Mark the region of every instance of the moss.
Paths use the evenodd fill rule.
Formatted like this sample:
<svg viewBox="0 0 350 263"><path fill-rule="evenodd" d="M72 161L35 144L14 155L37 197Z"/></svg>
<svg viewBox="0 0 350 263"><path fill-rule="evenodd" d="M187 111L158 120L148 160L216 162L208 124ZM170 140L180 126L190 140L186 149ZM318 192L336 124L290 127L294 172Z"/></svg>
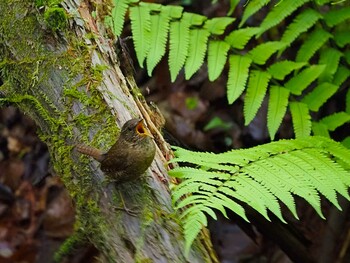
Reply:
<svg viewBox="0 0 350 263"><path fill-rule="evenodd" d="M49 7L44 13L44 17L45 21L49 28L50 28L54 31L58 30L62 30L66 28L67 24L67 16L64 9L60 7Z"/></svg>

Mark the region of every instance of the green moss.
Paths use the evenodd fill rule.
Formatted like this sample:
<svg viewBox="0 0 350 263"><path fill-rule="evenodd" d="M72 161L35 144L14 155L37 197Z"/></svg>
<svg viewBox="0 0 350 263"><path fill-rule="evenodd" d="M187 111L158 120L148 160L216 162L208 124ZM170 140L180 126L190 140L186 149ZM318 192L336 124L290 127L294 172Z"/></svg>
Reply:
<svg viewBox="0 0 350 263"><path fill-rule="evenodd" d="M49 7L44 13L44 17L45 21L49 28L50 28L54 31L58 30L62 30L66 28L67 24L67 16L64 9L60 7Z"/></svg>

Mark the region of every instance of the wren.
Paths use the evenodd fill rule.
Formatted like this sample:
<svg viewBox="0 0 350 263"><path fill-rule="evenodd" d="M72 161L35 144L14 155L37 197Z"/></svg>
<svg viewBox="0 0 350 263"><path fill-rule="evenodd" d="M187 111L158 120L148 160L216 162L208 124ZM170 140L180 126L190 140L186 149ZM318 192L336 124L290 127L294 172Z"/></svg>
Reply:
<svg viewBox="0 0 350 263"><path fill-rule="evenodd" d="M105 153L98 149L89 146L81 145L77 145L76 148L78 152L88 155L99 161L101 165L100 168L112 181L120 183L132 181L139 178L149 167L154 159L156 148L150 133L144 125L142 118L132 119L126 122L122 127L119 137L114 145Z"/></svg>

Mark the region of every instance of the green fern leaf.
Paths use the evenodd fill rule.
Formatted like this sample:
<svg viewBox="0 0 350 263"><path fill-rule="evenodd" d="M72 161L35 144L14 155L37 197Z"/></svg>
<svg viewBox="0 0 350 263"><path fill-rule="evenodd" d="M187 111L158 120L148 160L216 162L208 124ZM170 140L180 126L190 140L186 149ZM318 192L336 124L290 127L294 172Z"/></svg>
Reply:
<svg viewBox="0 0 350 263"><path fill-rule="evenodd" d="M237 5L238 3L239 5L240 0L230 0L230 8L227 14L227 16L231 16L233 13Z"/></svg>
<svg viewBox="0 0 350 263"><path fill-rule="evenodd" d="M188 81L191 77L200 67L203 63L205 54L207 49L207 43L209 35L210 35L208 31L204 29L191 29L190 32L190 38L189 51L188 56L185 63L185 77Z"/></svg>
<svg viewBox="0 0 350 263"><path fill-rule="evenodd" d="M214 210L218 210L226 217L226 209L233 211L246 220L244 209L235 199L250 206L269 220L267 211L270 211L285 223L280 210L279 201L284 203L290 210L296 218L298 218L292 194L303 197L316 211L324 219L321 209L320 198L318 192L323 195L340 210L337 198L337 193L350 200L348 189L350 185L350 179L349 172L343 168L350 166L350 150L338 143L323 137L305 137L300 139L290 140L283 140L248 149L234 150L226 153L218 154L192 152L177 147L175 153L175 161L197 164L206 161L206 170L191 168L176 168L168 173L184 179L182 183L173 189L173 199L177 209L189 206L182 213L187 251L202 227L207 225L206 213L216 219ZM231 166L231 171L222 172L214 167Z"/></svg>
<svg viewBox="0 0 350 263"><path fill-rule="evenodd" d="M113 32L116 36L120 36L121 33L123 28L125 15L129 4L138 2L138 0L113 0L114 6L111 13L112 14L113 26Z"/></svg>
<svg viewBox="0 0 350 263"><path fill-rule="evenodd" d="M271 140L274 140L275 135L279 127L286 112L288 103L289 94L289 90L282 87L274 86L273 85L270 89L270 93L269 100L267 118L267 125L269 133Z"/></svg>
<svg viewBox="0 0 350 263"><path fill-rule="evenodd" d="M349 88L346 94L345 107L345 112L349 114L350 114L350 90Z"/></svg>
<svg viewBox="0 0 350 263"><path fill-rule="evenodd" d="M329 138L330 138L330 135L327 126L325 124L318 122L312 122L312 131L314 136L323 136Z"/></svg>
<svg viewBox="0 0 350 263"><path fill-rule="evenodd" d="M304 42L300 48L297 54L296 59L297 62L308 62L312 56L316 53L317 50L321 48L328 39L332 37L332 34L329 33L321 29L317 29L312 32Z"/></svg>
<svg viewBox="0 0 350 263"><path fill-rule="evenodd" d="M292 94L298 95L302 95L301 94L305 88L309 85L316 79L320 76L323 71L324 71L325 67L324 65L313 65L308 68L305 69L297 75L290 79L285 85L286 88L290 90Z"/></svg>
<svg viewBox="0 0 350 263"><path fill-rule="evenodd" d="M249 27L245 28L232 31L225 39L226 42L230 44L233 48L239 49L243 49L248 42L255 34L259 32L259 28L257 27Z"/></svg>
<svg viewBox="0 0 350 263"><path fill-rule="evenodd" d="M338 68L336 73L335 74L333 79L333 83L338 86L342 85L350 76L350 70L347 68L341 65Z"/></svg>
<svg viewBox="0 0 350 263"><path fill-rule="evenodd" d="M131 30L132 30L133 38L134 45L139 65L143 68L143 63L148 53L150 48L151 38L151 32L150 34L151 26L151 18L149 13L150 11L147 5L141 5L141 4L130 8Z"/></svg>
<svg viewBox="0 0 350 263"><path fill-rule="evenodd" d="M327 12L324 16L326 22L329 27L332 27L350 18L350 7L343 7L339 9L334 9Z"/></svg>
<svg viewBox="0 0 350 263"><path fill-rule="evenodd" d="M213 18L206 21L204 25L204 28L208 30L207 31L214 35L222 35L224 32L227 26L235 21L235 18L225 17L216 17L218 18Z"/></svg>
<svg viewBox="0 0 350 263"><path fill-rule="evenodd" d="M326 125L328 129L328 130L333 131L337 128L350 121L350 114L349 114L345 112L338 112L323 118L320 122Z"/></svg>
<svg viewBox="0 0 350 263"><path fill-rule="evenodd" d="M165 53L166 47L167 37L168 35L170 18L169 13L169 9L172 7L162 6L160 13L156 13L151 16L151 26L150 39L151 39L149 51L147 55L147 72L150 77L154 68L159 62ZM154 4L150 4L148 5L153 6Z"/></svg>
<svg viewBox="0 0 350 263"><path fill-rule="evenodd" d="M247 20L250 17L258 11L265 5L266 5L271 1L267 0L250 0L244 10L243 17L242 15L242 20L239 25L240 28Z"/></svg>
<svg viewBox="0 0 350 263"><path fill-rule="evenodd" d="M212 81L216 80L218 78L222 71L226 62L227 57L227 53L230 47L226 42L222 41L211 40L209 43L208 50L208 70L209 80Z"/></svg>
<svg viewBox="0 0 350 263"><path fill-rule="evenodd" d="M295 0L287 1L289 0L284 0L282 1L281 1L276 5L273 8L267 15L263 21L260 26L260 32L259 36L267 30L274 26L278 24L288 16L298 9L301 6L305 3L309 2L311 0Z"/></svg>
<svg viewBox="0 0 350 263"><path fill-rule="evenodd" d="M244 100L244 109L245 125L248 125L254 118L265 96L267 88L271 75L267 72L260 71L256 70L252 70L249 79L247 89L246 96Z"/></svg>
<svg viewBox="0 0 350 263"><path fill-rule="evenodd" d="M339 47L343 48L345 45L350 44L350 31L348 30L344 31L340 31L335 33L334 35L334 39Z"/></svg>
<svg viewBox="0 0 350 263"><path fill-rule="evenodd" d="M285 46L285 43L280 42L276 41L271 41L259 45L249 52L248 55L252 58L253 62L260 65L264 64L271 55Z"/></svg>
<svg viewBox="0 0 350 263"><path fill-rule="evenodd" d="M282 80L284 79L286 75L290 74L293 70L296 70L301 68L307 64L308 63L302 62L297 62L291 61L285 60L287 61L281 61L273 64L267 69L274 79Z"/></svg>
<svg viewBox="0 0 350 263"><path fill-rule="evenodd" d="M332 48L328 48L324 50L323 50L320 55L319 64L323 64L327 66L326 67L325 69L319 77L319 81L322 82L324 81L331 82L333 78L333 76L337 70L340 59L342 55L342 52Z"/></svg>
<svg viewBox="0 0 350 263"><path fill-rule="evenodd" d="M287 28L283 34L281 41L289 45L302 33L308 31L308 29L312 27L321 17L322 19L322 15L316 11L312 9L307 9L302 12L295 18L291 24L289 24Z"/></svg>
<svg viewBox="0 0 350 263"><path fill-rule="evenodd" d="M190 25L188 21L188 13L183 13L183 19L171 22L170 27L170 37L169 41L170 45L169 58L169 65L171 77L171 81L174 82L179 72L183 66L185 62L188 53L190 33Z"/></svg>
<svg viewBox="0 0 350 263"><path fill-rule="evenodd" d="M332 96L334 95L338 88L339 87L335 85L330 83L324 82L319 85L305 96L302 100L303 103L307 104L308 108L312 111L318 111L321 106Z"/></svg>
<svg viewBox="0 0 350 263"><path fill-rule="evenodd" d="M252 60L248 57L235 55L231 55L229 61L230 67L228 75L227 90L227 95L228 103L231 104L241 95L245 88L246 83L249 73L249 68L252 62Z"/></svg>
<svg viewBox="0 0 350 263"><path fill-rule="evenodd" d="M306 104L299 102L291 102L289 105L292 116L293 123L293 127L295 134L296 138L300 138L309 136L311 132L311 117L310 117L308 108Z"/></svg>

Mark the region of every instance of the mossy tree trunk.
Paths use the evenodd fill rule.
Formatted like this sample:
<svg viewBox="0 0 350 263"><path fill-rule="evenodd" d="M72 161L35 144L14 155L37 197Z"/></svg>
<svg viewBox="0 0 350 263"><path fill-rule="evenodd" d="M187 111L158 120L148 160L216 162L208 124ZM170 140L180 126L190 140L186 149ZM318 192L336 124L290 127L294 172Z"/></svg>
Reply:
<svg viewBox="0 0 350 263"><path fill-rule="evenodd" d="M182 231L177 216L172 209L164 156L170 153L152 119L147 105L139 94L132 77L124 75L118 58L114 50L112 41L106 37L107 33L103 25L99 20L106 4L99 1L91 1L67 0L62 2L63 10L53 7L37 8L34 0L0 0L0 7L0 97L0 104L13 103L36 121L40 129L39 134L48 145L54 170L63 180L76 205L77 210L76 231L88 239L101 251L101 260L112 262L209 262L216 261L210 246L206 246L205 239L195 244L187 260L184 256ZM144 179L116 186L104 183L104 175L99 169L98 163L75 152L73 146L77 143L84 143L107 150L116 139L120 125L129 119L141 115L155 136L158 147L155 160ZM138 212L136 217L130 215L119 208L123 207L120 195L122 195L126 206ZM66 26L64 26L65 20L64 14L68 14Z"/></svg>

